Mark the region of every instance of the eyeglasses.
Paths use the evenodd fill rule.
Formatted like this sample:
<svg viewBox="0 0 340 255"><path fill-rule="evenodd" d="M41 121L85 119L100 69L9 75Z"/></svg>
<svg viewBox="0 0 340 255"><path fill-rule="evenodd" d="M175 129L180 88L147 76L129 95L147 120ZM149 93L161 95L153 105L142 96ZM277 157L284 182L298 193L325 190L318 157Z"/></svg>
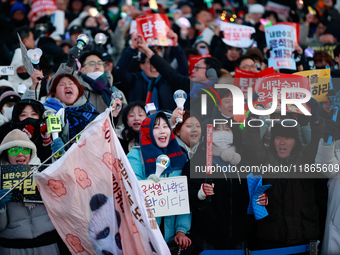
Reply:
<svg viewBox="0 0 340 255"><path fill-rule="evenodd" d="M104 66L104 63L106 62L102 61L97 61L99 62L91 61L87 62L89 63L84 64L84 66L88 64L92 67L95 67L96 65L100 66Z"/></svg>
<svg viewBox="0 0 340 255"><path fill-rule="evenodd" d="M254 70L257 70L257 66L254 64L250 65L246 65L242 67L239 68L246 71Z"/></svg>
<svg viewBox="0 0 340 255"><path fill-rule="evenodd" d="M195 71L197 72L199 68L200 69L209 69L206 67L194 66Z"/></svg>
<svg viewBox="0 0 340 255"><path fill-rule="evenodd" d="M31 153L31 148L19 147L14 147L10 149L9 148L8 152L10 156L17 156L21 151L23 155L27 155Z"/></svg>

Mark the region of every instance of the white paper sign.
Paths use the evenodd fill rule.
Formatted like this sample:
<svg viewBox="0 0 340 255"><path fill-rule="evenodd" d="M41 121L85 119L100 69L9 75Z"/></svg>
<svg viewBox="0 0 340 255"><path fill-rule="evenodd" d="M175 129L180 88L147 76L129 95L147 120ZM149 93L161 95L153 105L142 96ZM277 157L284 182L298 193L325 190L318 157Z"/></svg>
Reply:
<svg viewBox="0 0 340 255"><path fill-rule="evenodd" d="M148 202L152 210L155 217L160 217L174 215L186 214L190 213L187 180L187 176L177 176L179 177L159 178L162 180L158 183L153 182L155 181L149 180L145 180L139 181L142 190L145 195Z"/></svg>
<svg viewBox="0 0 340 255"><path fill-rule="evenodd" d="M14 70L13 66L0 66L0 75L14 75Z"/></svg>
<svg viewBox="0 0 340 255"><path fill-rule="evenodd" d="M284 25L274 25L276 26L266 27L265 30L265 35L267 46L270 50L270 57L268 61L268 67L272 67L275 69L285 69L296 70L296 63L293 56L294 46L295 42L294 37L294 30L295 30L292 26Z"/></svg>
<svg viewBox="0 0 340 255"><path fill-rule="evenodd" d="M288 18L290 10L290 7L270 1L268 1L265 9L269 11L273 11L277 13L278 15L282 15L283 17Z"/></svg>
<svg viewBox="0 0 340 255"><path fill-rule="evenodd" d="M243 48L249 48L253 43L253 39L251 39L251 35L255 32L255 28L248 26L240 25L231 23L221 22L221 31L223 31L223 42L229 46Z"/></svg>

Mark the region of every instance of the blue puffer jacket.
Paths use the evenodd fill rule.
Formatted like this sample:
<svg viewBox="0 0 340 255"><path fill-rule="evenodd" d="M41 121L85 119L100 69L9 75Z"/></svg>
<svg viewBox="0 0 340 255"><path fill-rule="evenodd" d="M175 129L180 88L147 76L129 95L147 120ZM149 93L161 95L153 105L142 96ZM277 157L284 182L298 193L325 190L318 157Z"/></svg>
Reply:
<svg viewBox="0 0 340 255"><path fill-rule="evenodd" d="M184 214L186 215L168 216L164 217L164 238L167 243L173 240L175 235L176 235L177 231L183 231L186 235L190 229L191 225L191 214ZM138 180L146 180L145 172L145 168L143 162L141 151L139 146L134 148L128 153L127 157L136 175ZM164 178L168 177L172 177L181 176L182 170L178 170L168 174L163 174L160 176ZM161 221L161 216L156 218L158 225L160 225Z"/></svg>

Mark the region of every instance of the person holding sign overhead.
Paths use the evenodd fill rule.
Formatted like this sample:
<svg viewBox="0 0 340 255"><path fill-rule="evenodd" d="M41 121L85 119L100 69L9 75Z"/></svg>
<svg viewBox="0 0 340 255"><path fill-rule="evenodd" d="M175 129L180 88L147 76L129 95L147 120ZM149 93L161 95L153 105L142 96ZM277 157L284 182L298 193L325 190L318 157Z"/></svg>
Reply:
<svg viewBox="0 0 340 255"><path fill-rule="evenodd" d="M128 153L127 157L136 175L138 180L142 180L151 179L158 183L161 179L156 174L156 158L163 154L167 155L170 159L170 166L161 173L161 178L181 176L182 169L186 161L186 157L180 148L171 129L165 113L161 112L158 112L145 118L140 129L140 147L135 147ZM184 215L176 215L156 218L158 224L163 234L165 240L168 244L174 241L178 246L184 249L191 245L191 240L186 235L190 229L191 223L191 214L186 214Z"/></svg>
<svg viewBox="0 0 340 255"><path fill-rule="evenodd" d="M58 235L49 217L46 209L43 204L37 204L17 202L8 202L0 208L0 255L25 254L40 254L59 255L60 253L57 243ZM18 165L29 164L36 165L40 164L40 160L37 156L37 152L36 147L32 141L28 138L27 134L15 128L5 137L0 146L0 158L1 165Z"/></svg>

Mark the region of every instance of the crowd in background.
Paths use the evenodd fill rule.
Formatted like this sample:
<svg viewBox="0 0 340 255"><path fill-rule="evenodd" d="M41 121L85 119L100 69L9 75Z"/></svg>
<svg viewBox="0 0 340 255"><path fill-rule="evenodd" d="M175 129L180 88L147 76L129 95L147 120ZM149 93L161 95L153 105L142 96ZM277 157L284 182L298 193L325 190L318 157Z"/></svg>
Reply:
<svg viewBox="0 0 340 255"><path fill-rule="evenodd" d="M213 130L213 165L238 167L256 165L287 166L291 165L300 166L318 164L339 165L340 120L334 121L330 101L318 102L312 98L307 102L312 116L292 113L282 117L278 111L269 116L248 115L247 120L266 123L261 127L230 125L233 120L233 95L229 89L216 89L220 99L216 105L211 99L207 100L207 114L201 114L203 88L227 80L232 84L235 68L256 73L268 68L268 60L272 49L266 45L264 22L293 22L299 25L299 44L294 45L293 59L296 63L296 70L276 69L276 73L294 73L299 71L330 68L334 88L328 92L328 96L334 96L340 88L336 78L340 77L340 4L337 0L271 1L288 6L290 10L286 16L266 10L266 0L215 0L211 2L196 0L191 1L157 0L158 10L151 9L147 1L110 0L104 4L100 1L56 0L57 9L64 12L64 34L57 33L50 16L46 15L33 22L29 16L32 0L16 1L3 0L0 4L0 66L11 66L15 70L13 75L0 74L0 165L53 163L65 154L75 137L105 109L116 105L112 115L116 133L138 180L150 179L159 182L152 159L162 154L173 155L170 165L161 177L187 176L191 214L156 218L158 225L173 255L181 248L181 254L199 254L202 250L267 249L306 244L311 240L320 240L319 249L324 254L340 254L339 188L337 172L327 173L325 178L295 178L279 173L263 179L262 184L272 186L259 195L257 204L267 210L268 216L258 219L247 213L249 195L246 174L237 172L214 173L211 178L191 178L193 166L206 166L206 140L207 124L213 124L213 119L228 120L227 124L216 125ZM32 206L17 202L9 202L11 194L0 201L0 254L70 254L56 232L43 204ZM155 12L168 15L170 29L166 36L173 41L173 46L148 46L141 35L129 32L132 21L139 16ZM255 42L248 49L228 45L222 40L221 21L254 27L252 38ZM23 61L18 34L27 50L40 48L43 53L39 65L31 73ZM62 130L55 140L47 130L46 111L61 118ZM184 90L188 96L184 109L176 105L172 95L178 90ZM85 33L89 38L88 44L82 51L77 45L77 37ZM201 58L195 65L190 76L189 56L210 55ZM151 86L152 95L150 101L156 108L154 112L148 112L145 103ZM190 23L183 27L179 21L184 16ZM102 32L106 40L102 42L95 36ZM98 14L90 15L90 8L97 8ZM278 119L272 126L265 119ZM297 122L286 121L284 128L281 121L288 118ZM112 99L111 95L116 92L122 96ZM257 101L258 96L255 92L252 100ZM1 197L8 190L0 190Z"/></svg>

